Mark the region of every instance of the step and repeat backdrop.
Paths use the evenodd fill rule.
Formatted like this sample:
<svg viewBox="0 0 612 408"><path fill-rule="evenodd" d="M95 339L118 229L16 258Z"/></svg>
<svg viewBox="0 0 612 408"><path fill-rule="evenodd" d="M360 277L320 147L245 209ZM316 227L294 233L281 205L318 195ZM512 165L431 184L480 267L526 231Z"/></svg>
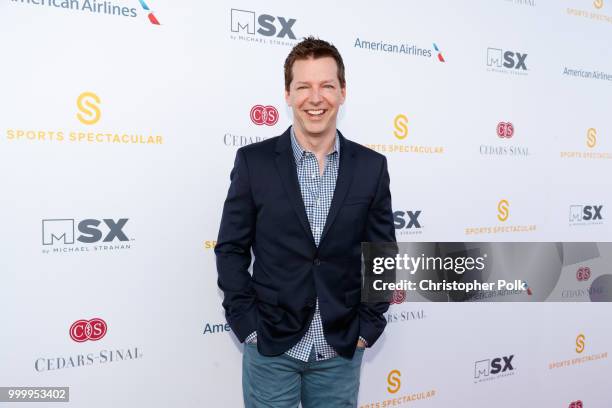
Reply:
<svg viewBox="0 0 612 408"><path fill-rule="evenodd" d="M0 0L0 224L3 230L0 248L0 386L69 386L71 407L241 407L241 361L243 348L225 322L213 251L236 149L280 134L293 122L284 98L283 61L293 45L312 34L335 44L343 55L347 71L347 99L337 125L346 137L388 156L397 241L610 241L612 237L612 53L612 0L361 1L340 2L113 0ZM577 303L409 303L399 300L389 308L387 331L364 356L359 407L607 407L612 406L610 304L588 303L591 281L607 271L593 260L565 268L582 289L560 293Z"/></svg>

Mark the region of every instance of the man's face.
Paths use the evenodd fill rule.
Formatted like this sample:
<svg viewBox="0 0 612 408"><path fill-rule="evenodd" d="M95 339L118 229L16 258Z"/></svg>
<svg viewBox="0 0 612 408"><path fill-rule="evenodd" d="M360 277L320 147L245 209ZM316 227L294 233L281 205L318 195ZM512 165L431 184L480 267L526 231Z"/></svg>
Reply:
<svg viewBox="0 0 612 408"><path fill-rule="evenodd" d="M304 60L295 61L292 68L293 78L288 91L285 92L286 102L292 107L294 118L294 126L311 137L322 136L331 131L335 132L336 126L336 120L339 108L344 102L346 94L346 89L341 87L337 73L337 65L333 57L324 57L316 59L311 58Z"/></svg>

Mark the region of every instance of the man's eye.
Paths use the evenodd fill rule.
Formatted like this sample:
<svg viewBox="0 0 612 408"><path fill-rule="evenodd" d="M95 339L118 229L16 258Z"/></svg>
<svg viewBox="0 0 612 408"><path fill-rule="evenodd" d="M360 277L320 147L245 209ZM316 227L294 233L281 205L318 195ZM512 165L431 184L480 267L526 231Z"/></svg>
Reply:
<svg viewBox="0 0 612 408"><path fill-rule="evenodd" d="M334 86L332 85L326 85L323 87L330 89L334 89Z"/></svg>

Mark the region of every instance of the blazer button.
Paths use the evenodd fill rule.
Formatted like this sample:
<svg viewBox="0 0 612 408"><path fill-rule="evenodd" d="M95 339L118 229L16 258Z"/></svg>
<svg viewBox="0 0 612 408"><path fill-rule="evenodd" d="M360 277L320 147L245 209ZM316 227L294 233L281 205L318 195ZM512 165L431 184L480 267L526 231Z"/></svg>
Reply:
<svg viewBox="0 0 612 408"><path fill-rule="evenodd" d="M320 266L321 263L319 258L315 258L313 262L315 266Z"/></svg>

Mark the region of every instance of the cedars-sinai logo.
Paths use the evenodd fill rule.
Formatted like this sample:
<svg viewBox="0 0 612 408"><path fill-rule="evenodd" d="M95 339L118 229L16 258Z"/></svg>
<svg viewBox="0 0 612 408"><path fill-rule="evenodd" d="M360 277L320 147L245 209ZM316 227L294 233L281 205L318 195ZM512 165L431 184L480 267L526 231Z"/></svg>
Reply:
<svg viewBox="0 0 612 408"><path fill-rule="evenodd" d="M498 137L503 139L504 138L511 138L514 134L514 127L512 123L510 122L505 122L501 121L503 122L499 122L496 129Z"/></svg>
<svg viewBox="0 0 612 408"><path fill-rule="evenodd" d="M576 277L578 281L586 281L590 279L591 275L591 269L588 267L579 267L579 268L576 273Z"/></svg>
<svg viewBox="0 0 612 408"><path fill-rule="evenodd" d="M262 125L271 126L275 125L278 121L279 117L279 113L277 109L273 106L269 105L264 106L262 105L256 105L252 107L250 113L250 117L252 122L257 125Z"/></svg>
<svg viewBox="0 0 612 408"><path fill-rule="evenodd" d="M95 341L99 340L104 337L107 331L107 325L105 321L99 318L92 318L94 319L86 320L82 319L75 322L71 325L69 333L72 340L76 342Z"/></svg>
<svg viewBox="0 0 612 408"><path fill-rule="evenodd" d="M392 302L391 300L390 304L400 304L406 301L407 296L405 290L395 290L393 293L392 298Z"/></svg>

